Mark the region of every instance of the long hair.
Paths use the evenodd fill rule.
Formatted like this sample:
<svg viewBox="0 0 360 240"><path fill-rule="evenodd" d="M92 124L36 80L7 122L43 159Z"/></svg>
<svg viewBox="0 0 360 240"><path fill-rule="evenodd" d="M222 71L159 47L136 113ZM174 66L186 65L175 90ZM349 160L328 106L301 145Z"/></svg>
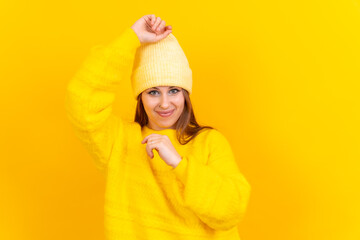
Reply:
<svg viewBox="0 0 360 240"><path fill-rule="evenodd" d="M178 140L181 145L185 145L198 135L202 129L215 129L210 126L200 126L196 121L189 95L187 90L182 88L182 90L185 100L184 107L183 111L175 125L176 127L176 135ZM137 103L134 121L140 124L141 128L142 127L148 124L148 117L144 108L141 96L142 93L140 93L137 98Z"/></svg>

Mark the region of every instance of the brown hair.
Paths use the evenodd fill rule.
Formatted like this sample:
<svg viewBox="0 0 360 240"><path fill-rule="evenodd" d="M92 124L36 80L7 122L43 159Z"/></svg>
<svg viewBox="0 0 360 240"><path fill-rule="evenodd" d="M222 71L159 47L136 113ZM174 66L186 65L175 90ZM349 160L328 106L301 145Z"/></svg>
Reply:
<svg viewBox="0 0 360 240"><path fill-rule="evenodd" d="M189 95L187 89L182 89L185 100L184 110L183 111L175 125L176 127L176 135L178 140L181 145L185 145L198 135L202 129L215 129L210 126L200 126L196 121ZM139 123L141 127L142 127L148 124L148 117L144 108L141 96L142 93L140 93L137 98L137 103L135 117L135 122Z"/></svg>

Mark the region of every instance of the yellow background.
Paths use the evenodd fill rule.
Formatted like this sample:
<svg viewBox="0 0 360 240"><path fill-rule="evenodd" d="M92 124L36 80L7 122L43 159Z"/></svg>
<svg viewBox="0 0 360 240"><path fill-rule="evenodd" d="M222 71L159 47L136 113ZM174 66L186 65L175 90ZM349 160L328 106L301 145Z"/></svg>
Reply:
<svg viewBox="0 0 360 240"><path fill-rule="evenodd" d="M65 115L64 98L66 85L84 59L93 45L110 41L141 17L149 13L159 16L173 27L173 33L178 39L186 54L193 72L193 93L191 97L199 124L214 126L224 133L231 143L240 168L252 186L252 194L246 217L238 228L243 240L333 239L350 240L360 239L359 171L360 167L360 103L359 99L360 61L360 4L359 0L245 1L131 1L127 4L123 1L36 1L0 1L0 92L1 115L0 220L0 239L103 239L103 197L105 181L95 168L89 155L76 138ZM129 81L119 89L115 104L115 113L127 119L133 119L135 106Z"/></svg>

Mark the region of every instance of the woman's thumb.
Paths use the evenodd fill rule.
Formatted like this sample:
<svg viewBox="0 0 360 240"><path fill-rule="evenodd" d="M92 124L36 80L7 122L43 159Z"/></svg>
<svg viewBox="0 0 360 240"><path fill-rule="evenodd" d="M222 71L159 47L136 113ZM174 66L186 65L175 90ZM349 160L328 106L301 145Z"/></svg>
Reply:
<svg viewBox="0 0 360 240"><path fill-rule="evenodd" d="M161 34L156 37L160 40L166 38L172 31L173 30L169 29L167 30Z"/></svg>

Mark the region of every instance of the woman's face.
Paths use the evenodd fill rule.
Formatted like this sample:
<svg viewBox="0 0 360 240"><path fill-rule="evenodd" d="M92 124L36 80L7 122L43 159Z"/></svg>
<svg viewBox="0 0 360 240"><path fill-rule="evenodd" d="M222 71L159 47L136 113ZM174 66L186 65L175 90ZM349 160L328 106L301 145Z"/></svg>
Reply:
<svg viewBox="0 0 360 240"><path fill-rule="evenodd" d="M161 130L170 128L175 130L175 124L179 118L183 111L184 107L185 98L181 87L167 86L159 86L151 88L144 90L141 96L145 110L149 120L148 127L155 130ZM169 115L160 115L161 112L165 113L171 111L173 112Z"/></svg>

